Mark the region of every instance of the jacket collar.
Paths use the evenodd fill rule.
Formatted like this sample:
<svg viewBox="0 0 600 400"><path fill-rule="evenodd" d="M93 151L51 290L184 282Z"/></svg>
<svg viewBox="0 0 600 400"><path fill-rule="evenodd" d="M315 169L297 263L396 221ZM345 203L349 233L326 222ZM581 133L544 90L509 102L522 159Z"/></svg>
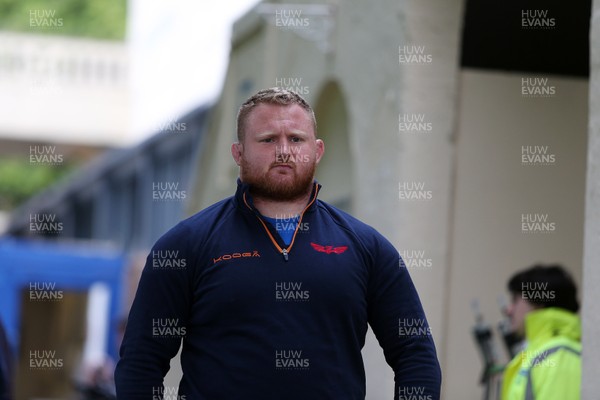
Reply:
<svg viewBox="0 0 600 400"><path fill-rule="evenodd" d="M529 343L547 340L557 336L566 337L573 340L579 341L581 336L581 323L578 315L560 308L551 307L533 311L527 314L525 318L525 326L526 338Z"/></svg>

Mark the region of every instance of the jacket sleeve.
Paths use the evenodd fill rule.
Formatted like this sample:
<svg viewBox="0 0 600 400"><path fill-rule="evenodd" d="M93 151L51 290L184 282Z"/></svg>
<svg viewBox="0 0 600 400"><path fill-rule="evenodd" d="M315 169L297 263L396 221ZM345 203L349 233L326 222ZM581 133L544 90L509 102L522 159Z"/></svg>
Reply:
<svg viewBox="0 0 600 400"><path fill-rule="evenodd" d="M378 237L373 256L373 264L371 268L368 287L368 305L369 323L383 350L387 362L395 372L395 386L394 399L405 399L416 398L432 400L440 400L441 372L431 332L418 295L404 263L398 253L390 243L382 237Z"/></svg>
<svg viewBox="0 0 600 400"><path fill-rule="evenodd" d="M158 240L147 257L146 262L129 315L126 329L120 351L120 358L115 371L115 382L118 399L143 399L162 398L163 388L163 379L169 369L170 361L178 352L182 339L186 334L189 311L192 298L190 271L193 265L188 245L189 237L185 228L180 225L174 228Z"/></svg>

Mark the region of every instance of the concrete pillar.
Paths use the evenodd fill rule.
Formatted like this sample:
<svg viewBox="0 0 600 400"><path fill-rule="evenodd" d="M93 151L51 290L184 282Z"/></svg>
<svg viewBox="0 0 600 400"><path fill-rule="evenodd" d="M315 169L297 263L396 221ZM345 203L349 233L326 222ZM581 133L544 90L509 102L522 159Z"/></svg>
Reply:
<svg viewBox="0 0 600 400"><path fill-rule="evenodd" d="M597 289L600 282L600 111L600 1L593 1L590 38L590 87L587 175L584 235L584 247L582 309L583 331L582 345L583 353L582 399L587 400L596 399L600 390L600 382L597 378L597 372L600 368L600 337L598 337L598 328L600 324L600 294Z"/></svg>

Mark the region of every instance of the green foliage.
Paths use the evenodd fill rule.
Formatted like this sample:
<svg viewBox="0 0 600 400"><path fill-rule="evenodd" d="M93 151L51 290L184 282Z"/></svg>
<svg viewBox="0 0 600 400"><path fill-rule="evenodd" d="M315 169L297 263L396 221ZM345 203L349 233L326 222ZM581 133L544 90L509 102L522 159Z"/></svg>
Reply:
<svg viewBox="0 0 600 400"><path fill-rule="evenodd" d="M70 171L71 167L67 165L59 165L33 164L26 160L15 158L2 158L0 161L0 209L8 210L18 205L45 188L58 181Z"/></svg>
<svg viewBox="0 0 600 400"><path fill-rule="evenodd" d="M126 0L0 0L0 30L28 32L39 34L52 34L115 40L124 40L126 24ZM37 15L36 11L41 12L42 16Z"/></svg>

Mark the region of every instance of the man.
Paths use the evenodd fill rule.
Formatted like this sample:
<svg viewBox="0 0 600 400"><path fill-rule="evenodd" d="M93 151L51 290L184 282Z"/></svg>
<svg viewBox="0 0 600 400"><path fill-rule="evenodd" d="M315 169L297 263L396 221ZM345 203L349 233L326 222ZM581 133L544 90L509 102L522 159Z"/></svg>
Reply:
<svg viewBox="0 0 600 400"><path fill-rule="evenodd" d="M511 320L512 329L525 337L526 343L524 349L510 362L505 371L502 396L502 400L580 400L581 367L580 320L576 314L579 308L576 296L576 287L571 277L561 266L555 265L547 266L537 265L516 274L509 281L508 288L514 298L511 305L506 311Z"/></svg>
<svg viewBox="0 0 600 400"><path fill-rule="evenodd" d="M0 400L8 400L12 399L13 359L13 353L11 350L4 326L0 318Z"/></svg>
<svg viewBox="0 0 600 400"><path fill-rule="evenodd" d="M404 399L415 393L427 400L439 400L441 374L429 328L418 295L398 253L389 242L373 229L341 211L317 199L320 185L314 181L315 169L324 153L324 143L316 137L315 115L304 99L290 91L273 88L260 91L245 102L239 110L237 125L238 142L231 146L232 156L241 170L235 195L211 206L177 225L157 242L148 258L131 311L116 372L117 396L121 399L149 399L153 393L162 393L163 378L183 339L181 360L183 375L179 388L179 398L188 400L279 399L317 399L346 400L365 398L365 377L361 352L369 323L383 348L386 359L395 372L395 398ZM166 254L176 255L178 268L156 268L155 256L164 258Z"/></svg>

